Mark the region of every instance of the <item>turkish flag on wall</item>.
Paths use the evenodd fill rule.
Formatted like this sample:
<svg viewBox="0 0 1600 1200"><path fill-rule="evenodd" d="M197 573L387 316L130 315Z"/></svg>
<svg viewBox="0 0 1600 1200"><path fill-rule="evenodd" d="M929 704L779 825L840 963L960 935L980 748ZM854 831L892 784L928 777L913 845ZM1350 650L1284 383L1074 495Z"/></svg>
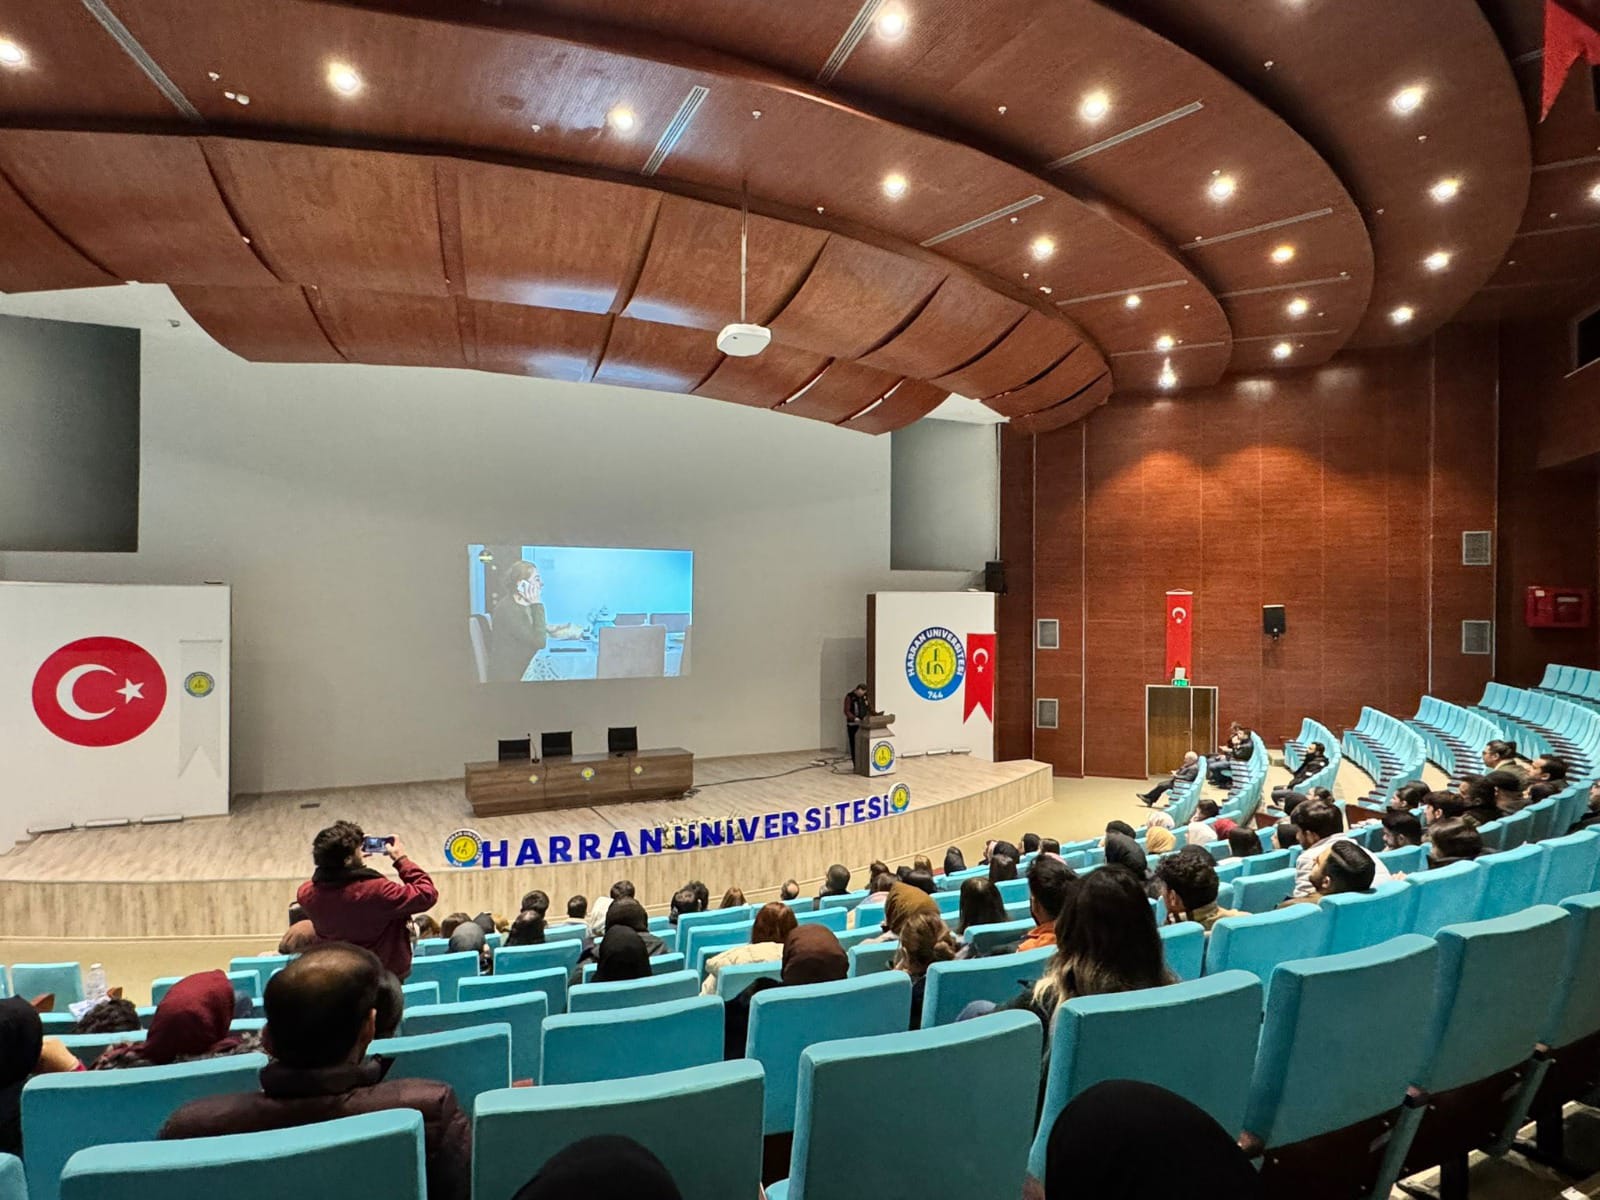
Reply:
<svg viewBox="0 0 1600 1200"><path fill-rule="evenodd" d="M976 709L982 709L992 722L994 718L993 703L996 644L997 634L992 633L968 633L966 640L967 673L964 686L963 721L968 720Z"/></svg>
<svg viewBox="0 0 1600 1200"><path fill-rule="evenodd" d="M1166 644L1166 662L1164 680L1175 679L1176 667L1183 667L1186 678L1193 679L1192 638L1192 628L1194 616L1194 594L1188 591L1177 590L1167 592L1165 600Z"/></svg>
<svg viewBox="0 0 1600 1200"><path fill-rule="evenodd" d="M1592 0L1546 0L1544 15L1543 73L1540 122L1547 116L1569 73L1571 66L1582 56L1590 66L1600 65L1600 33L1595 29L1600 20L1600 6Z"/></svg>

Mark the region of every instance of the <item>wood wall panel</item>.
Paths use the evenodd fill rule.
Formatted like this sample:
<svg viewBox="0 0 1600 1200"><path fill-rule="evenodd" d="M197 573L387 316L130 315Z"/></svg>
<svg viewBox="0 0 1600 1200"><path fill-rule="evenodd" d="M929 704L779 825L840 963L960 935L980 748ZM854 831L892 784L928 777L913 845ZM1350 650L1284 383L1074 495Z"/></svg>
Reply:
<svg viewBox="0 0 1600 1200"><path fill-rule="evenodd" d="M1060 647L1052 651L1037 651L1034 656L1035 695L1056 698L1059 704L1058 729L1034 731L1034 757L1051 763L1057 775L1081 776L1084 772L1083 751L1084 658L1083 653L1084 548L1084 472L1085 422L1034 438L1032 535L1034 550L1034 585L1033 606L1035 619L1054 619L1060 621ZM1008 538L1002 507L1002 542Z"/></svg>
<svg viewBox="0 0 1600 1200"><path fill-rule="evenodd" d="M1034 485L1033 464L1035 440L1000 428L1000 485L1001 537L998 555L1005 568L1006 591L996 597L997 665L995 728L997 759L1033 758L1034 634L1034 550L1033 537Z"/></svg>

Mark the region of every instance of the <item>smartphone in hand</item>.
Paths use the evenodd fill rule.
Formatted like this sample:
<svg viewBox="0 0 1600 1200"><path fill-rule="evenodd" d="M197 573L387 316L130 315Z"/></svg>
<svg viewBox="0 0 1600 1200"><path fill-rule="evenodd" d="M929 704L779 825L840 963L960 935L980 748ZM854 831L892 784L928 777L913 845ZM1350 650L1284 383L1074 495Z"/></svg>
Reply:
<svg viewBox="0 0 1600 1200"><path fill-rule="evenodd" d="M379 835L377 836L365 836L363 843L363 855L375 855L385 853L388 847L396 841L392 835Z"/></svg>

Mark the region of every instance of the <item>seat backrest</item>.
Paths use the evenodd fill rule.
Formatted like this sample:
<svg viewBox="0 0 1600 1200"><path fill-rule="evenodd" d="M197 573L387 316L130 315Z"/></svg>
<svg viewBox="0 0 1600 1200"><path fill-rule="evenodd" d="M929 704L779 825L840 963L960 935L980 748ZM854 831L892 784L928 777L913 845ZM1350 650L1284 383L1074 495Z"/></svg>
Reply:
<svg viewBox="0 0 1600 1200"><path fill-rule="evenodd" d="M1569 915L1567 953L1558 983L1552 995L1549 1013L1539 1039L1545 1045L1558 1050L1600 1030L1600 988L1594 985L1600 978L1600 890L1566 898L1561 906Z"/></svg>
<svg viewBox="0 0 1600 1200"><path fill-rule="evenodd" d="M852 910L844 907L834 907L810 912L796 913L797 924L819 924L837 933L843 932L848 928ZM882 905L867 908L866 913L870 918L875 913L875 923L882 924Z"/></svg>
<svg viewBox="0 0 1600 1200"><path fill-rule="evenodd" d="M1321 952L1325 954L1338 954L1375 945L1410 931L1415 900L1407 881L1391 879L1366 892L1346 893L1326 896L1320 903L1327 927L1327 939Z"/></svg>
<svg viewBox="0 0 1600 1200"><path fill-rule="evenodd" d="M1189 980L1201 977L1206 947L1206 932L1198 922L1184 921L1176 924L1164 925L1159 929L1166 965L1180 980Z"/></svg>
<svg viewBox="0 0 1600 1200"><path fill-rule="evenodd" d="M1552 838L1540 844L1543 859L1536 897L1539 903L1559 904L1567 898L1588 893L1595 887L1596 872L1600 867L1600 829L1590 828L1575 834Z"/></svg>
<svg viewBox="0 0 1600 1200"><path fill-rule="evenodd" d="M442 938L421 938L414 945L414 957L428 957L448 953L449 939Z"/></svg>
<svg viewBox="0 0 1600 1200"><path fill-rule="evenodd" d="M887 941L864 943L850 947L847 952L849 963L848 973L851 978L866 976L889 970L899 948L898 939L891 939Z"/></svg>
<svg viewBox="0 0 1600 1200"><path fill-rule="evenodd" d="M548 1012L548 996L543 992L531 992L526 994L420 1007L406 1011L402 1016L401 1035L406 1036L475 1028L485 1025L505 1023L511 1031L512 1081L537 1080L540 1074L541 1029Z"/></svg>
<svg viewBox="0 0 1600 1200"><path fill-rule="evenodd" d="M753 921L754 909L747 905L738 908L726 909L715 909L681 914L675 926L676 938L676 948L680 950L685 949L690 932L700 926L726 924L742 919Z"/></svg>
<svg viewBox="0 0 1600 1200"><path fill-rule="evenodd" d="M1290 868L1255 875L1249 874L1249 863L1259 859L1253 858L1247 861L1246 874L1234 880L1231 908L1244 912L1257 913L1269 911L1290 897L1296 881L1296 871Z"/></svg>
<svg viewBox="0 0 1600 1200"><path fill-rule="evenodd" d="M1431 1091L1445 1091L1509 1068L1529 1058L1548 1018L1545 1004L1529 1002L1529 989L1537 981L1555 981L1567 953L1569 917L1564 909L1538 904L1508 916L1446 926L1438 932L1440 964L1435 1004L1423 1024L1424 1066L1416 1085Z"/></svg>
<svg viewBox="0 0 1600 1200"><path fill-rule="evenodd" d="M458 999L458 985L462 979L479 977L479 954L475 951L467 951L414 959L407 982L433 982L438 984L442 1003L455 1003Z"/></svg>
<svg viewBox="0 0 1600 1200"><path fill-rule="evenodd" d="M458 1001L465 1002L542 992L546 995L549 1015L565 1012L567 1008L569 987L569 972L563 968L553 967L525 972L515 972L463 979L458 986Z"/></svg>
<svg viewBox="0 0 1600 1200"><path fill-rule="evenodd" d="M153 1066L128 1070L38 1075L27 1083L22 1092L22 1125L29 1193L33 1200L56 1200L61 1170L74 1153L91 1146L116 1141L152 1140L171 1113L188 1101L204 1097L256 1089L258 1073L267 1061L263 1054L250 1054L217 1058L169 1066Z"/></svg>
<svg viewBox="0 0 1600 1200"><path fill-rule="evenodd" d="M906 1196L905 1161L889 1149L893 1136L887 1111L876 1121L861 1098L882 1095L943 1097L942 1108L959 1127L962 1151L938 1156L937 1168L918 1173L914 1194L921 1200L1013 1200L1022 1192L1021 1161L1031 1135L1037 1090L1031 1066L1042 1053L1042 1028L1031 1013L1008 1012L932 1029L834 1041L810 1047L801 1054L798 1079L798 1106L788 1188L788 1200L833 1200L842 1196Z"/></svg>
<svg viewBox="0 0 1600 1200"><path fill-rule="evenodd" d="M650 956L649 963L653 976L671 974L685 969L686 963L682 954L674 952ZM595 961L583 964L581 981L584 985L592 982L592 976L596 973L598 965Z"/></svg>
<svg viewBox="0 0 1600 1200"><path fill-rule="evenodd" d="M677 947L685 956L686 962L693 964L697 962L699 952L706 947L712 946L722 949L750 942L753 921L746 916L732 921L697 925L686 931L679 931Z"/></svg>
<svg viewBox="0 0 1600 1200"><path fill-rule="evenodd" d="M972 926L964 931L962 939L971 944L981 953L993 953L1007 947L1016 946L1034 928L1035 922L1029 917L1003 922Z"/></svg>
<svg viewBox="0 0 1600 1200"><path fill-rule="evenodd" d="M1422 1065L1423 1047L1415 1036L1385 1039L1381 1052L1374 1052L1373 1013L1425 1013L1433 1005L1438 967L1438 945L1430 938L1406 934L1370 948L1284 962L1273 973L1266 997L1266 1011L1243 1128L1258 1136L1267 1148L1283 1146L1350 1125L1398 1107ZM1328 1087L1330 1070L1337 1070L1338 1086Z"/></svg>
<svg viewBox="0 0 1600 1200"><path fill-rule="evenodd" d="M691 998L700 994L700 977L695 971L685 970L664 975L654 975L643 979L580 985L571 989L568 1000L568 1012L575 1013L605 1011Z"/></svg>
<svg viewBox="0 0 1600 1200"><path fill-rule="evenodd" d="M372 1043L370 1053L394 1059L386 1079L415 1078L438 1080L451 1087L461 1108L470 1113L476 1098L480 1093L510 1086L512 1079L511 1052L511 1027L506 1023L499 1023L378 1040Z"/></svg>
<svg viewBox="0 0 1600 1200"><path fill-rule="evenodd" d="M817 910L830 910L836 908L852 909L864 901L869 893L866 889L860 889L841 894L822 896L817 900Z"/></svg>
<svg viewBox="0 0 1600 1200"><path fill-rule="evenodd" d="M1541 848L1535 845L1521 845L1516 848L1482 856L1477 862L1485 877L1477 918L1483 920L1508 915L1535 903L1543 861Z"/></svg>
<svg viewBox="0 0 1600 1200"><path fill-rule="evenodd" d="M590 1082L671 1071L721 1061L723 1046L723 1001L716 996L701 997L629 1008L549 1017L544 1027L542 1084Z"/></svg>
<svg viewBox="0 0 1600 1200"><path fill-rule="evenodd" d="M1426 849L1420 845L1409 845L1395 849L1379 851L1375 856L1393 875L1408 874L1426 869Z"/></svg>
<svg viewBox="0 0 1600 1200"><path fill-rule="evenodd" d="M1205 975L1234 970L1248 971L1266 985L1278 963L1319 954L1326 943L1327 926L1318 904L1299 904L1250 916L1224 918L1213 925L1205 962Z"/></svg>
<svg viewBox="0 0 1600 1200"><path fill-rule="evenodd" d="M441 1003L438 985L432 982L409 982L402 985L403 1004L407 1007Z"/></svg>
<svg viewBox="0 0 1600 1200"><path fill-rule="evenodd" d="M131 1195L158 1196L166 1200L211 1200L222 1195L234 1200L269 1200L290 1195L299 1200L341 1200L349 1195L350 1180L361 1177L382 1163L384 1196L400 1200L425 1200L426 1184L422 1114L401 1108L284 1129L177 1141L103 1145L81 1151L68 1163L60 1184L63 1200L123 1200Z"/></svg>
<svg viewBox="0 0 1600 1200"><path fill-rule="evenodd" d="M146 1037L146 1030L139 1030L108 1033L66 1034L58 1038L85 1067L91 1066L109 1046L129 1042L143 1042Z"/></svg>
<svg viewBox="0 0 1600 1200"><path fill-rule="evenodd" d="M763 1128L768 1135L793 1129L796 1089L801 1051L815 1043L843 1038L864 1037L905 1031L909 1024L911 992L910 978L902 972L881 972L864 977L832 982L765 989L751 998L746 1056L761 1062L766 1074ZM720 1024L716 1057L721 1057Z"/></svg>
<svg viewBox="0 0 1600 1200"><path fill-rule="evenodd" d="M550 1157L572 1143L598 1134L623 1134L644 1146L662 1160L684 1197L755 1197L760 1179L762 1155L761 1115L763 1082L759 1064L738 1059L632 1079L500 1091L483 1097L474 1113L473 1200L509 1200ZM685 1131L699 1131L705 1136L685 1137Z"/></svg>
<svg viewBox="0 0 1600 1200"><path fill-rule="evenodd" d="M927 971L922 1012L921 1027L926 1028L953 1023L966 1006L976 1000L987 1000L998 1004L1018 995L1022 989L1036 981L1055 952L1052 946L1023 952L932 964Z"/></svg>
<svg viewBox="0 0 1600 1200"><path fill-rule="evenodd" d="M1442 926L1476 919L1480 904L1485 876L1478 861L1465 861L1408 875L1407 881L1413 889L1412 931L1425 936L1434 936Z"/></svg>
<svg viewBox="0 0 1600 1200"><path fill-rule="evenodd" d="M1562 809L1562 799L1556 794L1528 806L1525 810L1532 819L1530 840L1538 842L1565 833L1565 828L1556 828Z"/></svg>
<svg viewBox="0 0 1600 1200"><path fill-rule="evenodd" d="M558 967L570 972L575 968L582 953L582 940L565 939L528 946L502 947L494 951L494 974L524 973ZM450 955L446 959L460 956Z"/></svg>
<svg viewBox="0 0 1600 1200"><path fill-rule="evenodd" d="M231 958L227 969L230 975L245 971L253 972L258 975L259 985L255 994L259 997L264 995L266 986L271 976L288 965L294 956L290 955L260 955Z"/></svg>
<svg viewBox="0 0 1600 1200"><path fill-rule="evenodd" d="M1502 819L1505 832L1502 848L1511 850L1529 843L1533 830L1534 814L1526 808Z"/></svg>
<svg viewBox="0 0 1600 1200"><path fill-rule="evenodd" d="M70 1004L84 1000L82 971L79 962L53 962L49 963L16 963L10 969L12 995L29 998L48 993L54 994L59 1010L64 1012Z"/></svg>
<svg viewBox="0 0 1600 1200"><path fill-rule="evenodd" d="M12 1154L0 1154L0 1200L28 1200L25 1172L21 1160Z"/></svg>
<svg viewBox="0 0 1600 1200"><path fill-rule="evenodd" d="M1079 997L1056 1008L1042 1114L1028 1161L1028 1173L1045 1183L1045 1149L1060 1110L1081 1092L1099 1082L1128 1078L1164 1087L1196 1104L1229 1130L1241 1129L1262 1012L1263 989L1260 980L1243 971L1229 971L1196 980L1131 992ZM1180 1029L1205 1029L1204 1038L1164 1036Z"/></svg>
<svg viewBox="0 0 1600 1200"><path fill-rule="evenodd" d="M996 885L996 889L999 893L1004 903L1009 904L1020 900L1025 901L1030 898L1029 881L1025 876L1014 879L1001 881Z"/></svg>
<svg viewBox="0 0 1600 1200"><path fill-rule="evenodd" d="M1244 860L1243 875L1250 877L1279 871L1294 864L1291 849L1284 849L1270 849L1260 855L1250 856ZM1270 833L1268 829L1262 833Z"/></svg>
<svg viewBox="0 0 1600 1200"><path fill-rule="evenodd" d="M725 1000L731 1000L739 995L757 979L766 978L777 979L781 977L781 960L724 966L718 973L716 993Z"/></svg>

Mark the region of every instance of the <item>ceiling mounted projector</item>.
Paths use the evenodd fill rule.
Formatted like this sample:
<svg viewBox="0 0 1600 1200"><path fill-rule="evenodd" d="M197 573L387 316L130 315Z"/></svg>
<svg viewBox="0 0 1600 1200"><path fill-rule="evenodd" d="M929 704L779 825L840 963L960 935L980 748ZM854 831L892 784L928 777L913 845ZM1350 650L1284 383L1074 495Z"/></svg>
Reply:
<svg viewBox="0 0 1600 1200"><path fill-rule="evenodd" d="M737 357L750 357L760 354L771 342L771 330L759 325L735 322L727 325L719 332L716 342L717 348L726 355Z"/></svg>

